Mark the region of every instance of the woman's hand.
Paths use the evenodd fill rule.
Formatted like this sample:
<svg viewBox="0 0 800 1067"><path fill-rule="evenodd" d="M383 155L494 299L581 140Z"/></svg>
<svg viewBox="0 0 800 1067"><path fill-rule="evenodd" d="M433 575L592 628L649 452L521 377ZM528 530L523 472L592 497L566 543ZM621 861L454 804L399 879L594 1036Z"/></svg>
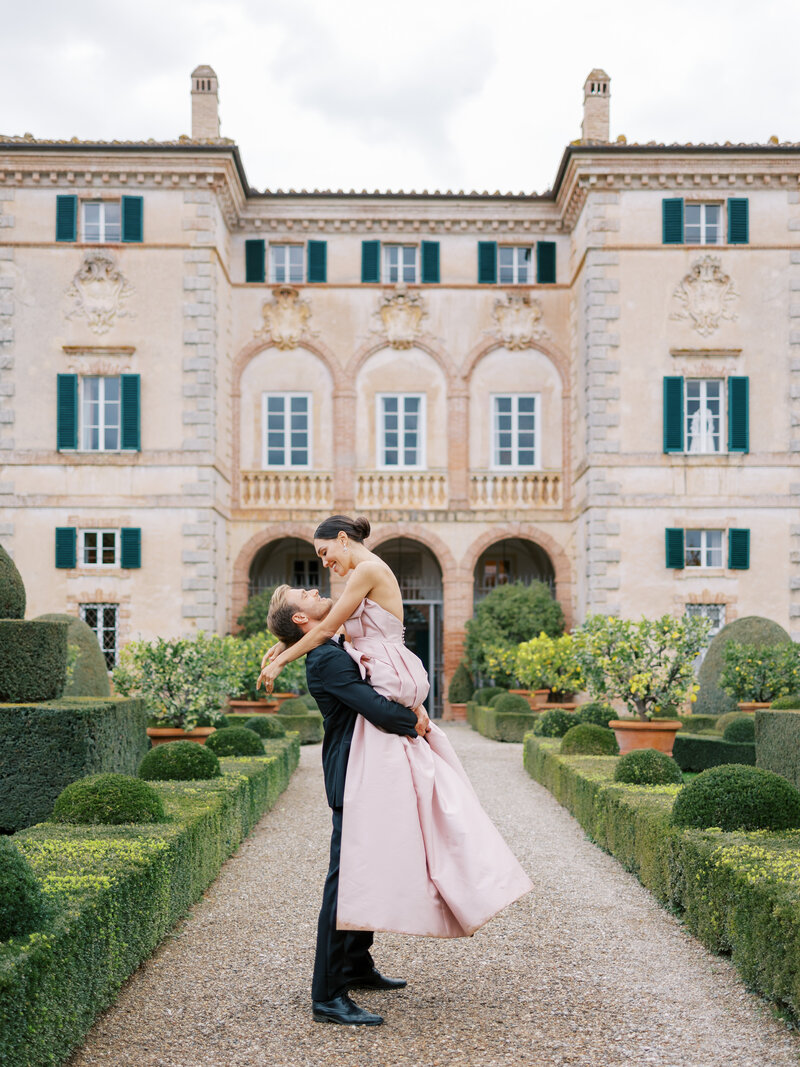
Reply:
<svg viewBox="0 0 800 1067"><path fill-rule="evenodd" d="M262 669L256 684L257 690L263 684L267 695L272 692L274 682L281 672L283 666L272 663L268 663L266 666L262 666Z"/></svg>
<svg viewBox="0 0 800 1067"><path fill-rule="evenodd" d="M277 643L269 648L262 659L261 666L262 670L285 650L286 646L281 640Z"/></svg>
<svg viewBox="0 0 800 1067"><path fill-rule="evenodd" d="M417 723L415 728L418 735L424 738L431 728L430 721L424 706L420 705L412 710L417 717Z"/></svg>

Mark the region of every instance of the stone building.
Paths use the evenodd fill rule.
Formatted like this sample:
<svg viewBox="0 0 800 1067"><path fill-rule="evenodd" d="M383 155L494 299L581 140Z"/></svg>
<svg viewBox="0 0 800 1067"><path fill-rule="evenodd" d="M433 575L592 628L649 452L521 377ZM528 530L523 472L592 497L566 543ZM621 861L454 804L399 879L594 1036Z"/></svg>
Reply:
<svg viewBox="0 0 800 1067"><path fill-rule="evenodd" d="M0 139L0 535L27 581L30 615L57 609L80 613L98 630L110 656L128 639L201 629L230 630L249 593L278 581L324 584L310 541L316 523L330 512L365 513L373 524L372 546L394 566L405 592L408 642L430 666L436 705L460 656L463 627L476 599L500 582L538 578L551 583L571 624L591 613L704 613L718 625L741 614L764 613L800 635L800 145L629 145L609 138L609 76L596 69L585 82L583 136L564 150L552 188L544 194L258 191L249 187L237 146L219 136L217 78L210 66L192 72L192 135L167 143L43 142L27 136Z"/></svg>

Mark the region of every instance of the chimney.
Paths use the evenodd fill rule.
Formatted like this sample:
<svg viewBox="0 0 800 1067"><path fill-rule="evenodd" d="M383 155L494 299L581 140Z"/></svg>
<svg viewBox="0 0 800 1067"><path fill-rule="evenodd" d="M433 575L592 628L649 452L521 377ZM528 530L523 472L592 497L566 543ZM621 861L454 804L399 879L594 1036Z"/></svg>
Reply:
<svg viewBox="0 0 800 1067"><path fill-rule="evenodd" d="M193 140L219 139L220 135L219 117L218 82L216 74L210 66L200 65L192 72L191 79L192 87L191 91L192 111L191 136Z"/></svg>
<svg viewBox="0 0 800 1067"><path fill-rule="evenodd" d="M581 141L586 142L595 142L608 143L610 126L610 76L601 69L594 69L589 75L584 86L584 106Z"/></svg>

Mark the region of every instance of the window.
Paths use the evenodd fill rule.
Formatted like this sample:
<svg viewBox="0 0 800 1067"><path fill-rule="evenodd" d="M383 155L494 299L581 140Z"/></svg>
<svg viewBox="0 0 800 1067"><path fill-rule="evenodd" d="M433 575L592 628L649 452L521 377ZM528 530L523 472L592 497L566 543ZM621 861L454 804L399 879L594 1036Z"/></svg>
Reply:
<svg viewBox="0 0 800 1067"><path fill-rule="evenodd" d="M424 395L393 394L378 396L378 465L382 467L421 468L425 466L423 425L424 415Z"/></svg>
<svg viewBox="0 0 800 1067"><path fill-rule="evenodd" d="M704 659L711 641L725 624L726 604L685 604L685 615L690 618L707 618L711 624L707 635L705 644L696 657L694 663L695 671L699 668Z"/></svg>
<svg viewBox="0 0 800 1067"><path fill-rule="evenodd" d="M499 284L529 284L533 282L532 265L532 247L506 246L500 245L498 251Z"/></svg>
<svg viewBox="0 0 800 1067"><path fill-rule="evenodd" d="M538 462L537 434L538 430L538 396L517 394L493 397L492 463L493 467L504 467L515 468L536 466Z"/></svg>
<svg viewBox="0 0 800 1067"><path fill-rule="evenodd" d="M96 603L88 603L79 605L80 616L94 632L102 650L109 670L113 669L117 662L118 640L118 616L119 608L118 604Z"/></svg>
<svg viewBox="0 0 800 1067"><path fill-rule="evenodd" d="M482 579L480 587L482 592L486 592L500 585L504 585L510 583L510 565L508 559L492 560L486 559L483 565L483 570Z"/></svg>
<svg viewBox="0 0 800 1067"><path fill-rule="evenodd" d="M311 559L294 559L293 564L292 585L296 588L320 588L321 584L320 575L320 562L318 558Z"/></svg>
<svg viewBox="0 0 800 1067"><path fill-rule="evenodd" d="M282 467L309 467L311 462L311 394L289 393L264 394L263 405L264 431L264 457L263 464L265 468Z"/></svg>
<svg viewBox="0 0 800 1067"><path fill-rule="evenodd" d="M300 244L289 244L285 245L271 244L269 249L270 255L270 281L276 283L302 283L304 279L304 246Z"/></svg>
<svg viewBox="0 0 800 1067"><path fill-rule="evenodd" d="M82 240L87 243L120 243L122 235L121 203L117 201L83 201L81 205L82 221Z"/></svg>
<svg viewBox="0 0 800 1067"><path fill-rule="evenodd" d="M717 453L721 450L723 380L687 379L685 383L685 436L687 453Z"/></svg>
<svg viewBox="0 0 800 1067"><path fill-rule="evenodd" d="M81 450L111 451L120 449L121 398L120 377L105 377L94 376L81 378Z"/></svg>
<svg viewBox="0 0 800 1067"><path fill-rule="evenodd" d="M80 530L79 535L79 560L81 566L113 567L119 564L119 530Z"/></svg>
<svg viewBox="0 0 800 1067"><path fill-rule="evenodd" d="M415 283L417 278L417 245L384 245L384 274L383 281L390 283Z"/></svg>
<svg viewBox="0 0 800 1067"><path fill-rule="evenodd" d="M719 568L723 566L722 544L723 534L722 530L685 530L685 567L696 567Z"/></svg>
<svg viewBox="0 0 800 1067"><path fill-rule="evenodd" d="M722 242L722 208L720 204L695 203L685 203L684 230L684 243L689 244L717 244Z"/></svg>

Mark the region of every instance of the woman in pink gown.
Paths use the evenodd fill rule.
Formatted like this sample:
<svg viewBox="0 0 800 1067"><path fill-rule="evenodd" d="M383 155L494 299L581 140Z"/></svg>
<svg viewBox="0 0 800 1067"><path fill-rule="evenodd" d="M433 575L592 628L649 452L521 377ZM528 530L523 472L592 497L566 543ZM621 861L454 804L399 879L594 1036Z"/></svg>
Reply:
<svg viewBox="0 0 800 1067"><path fill-rule="evenodd" d="M533 885L484 811L445 733L433 723L424 740L386 733L358 715L351 744L345 785L337 918L337 928L395 932L440 937L469 936L503 908L531 890ZM315 534L315 547L325 566L348 576L347 588L326 619L300 641L279 653L261 673L269 689L281 667L329 638L344 623L345 649L355 660L363 676L381 695L413 709L424 703L430 687L423 663L403 644L402 596L392 570L362 544L369 532L369 521L335 516L320 525Z"/></svg>

